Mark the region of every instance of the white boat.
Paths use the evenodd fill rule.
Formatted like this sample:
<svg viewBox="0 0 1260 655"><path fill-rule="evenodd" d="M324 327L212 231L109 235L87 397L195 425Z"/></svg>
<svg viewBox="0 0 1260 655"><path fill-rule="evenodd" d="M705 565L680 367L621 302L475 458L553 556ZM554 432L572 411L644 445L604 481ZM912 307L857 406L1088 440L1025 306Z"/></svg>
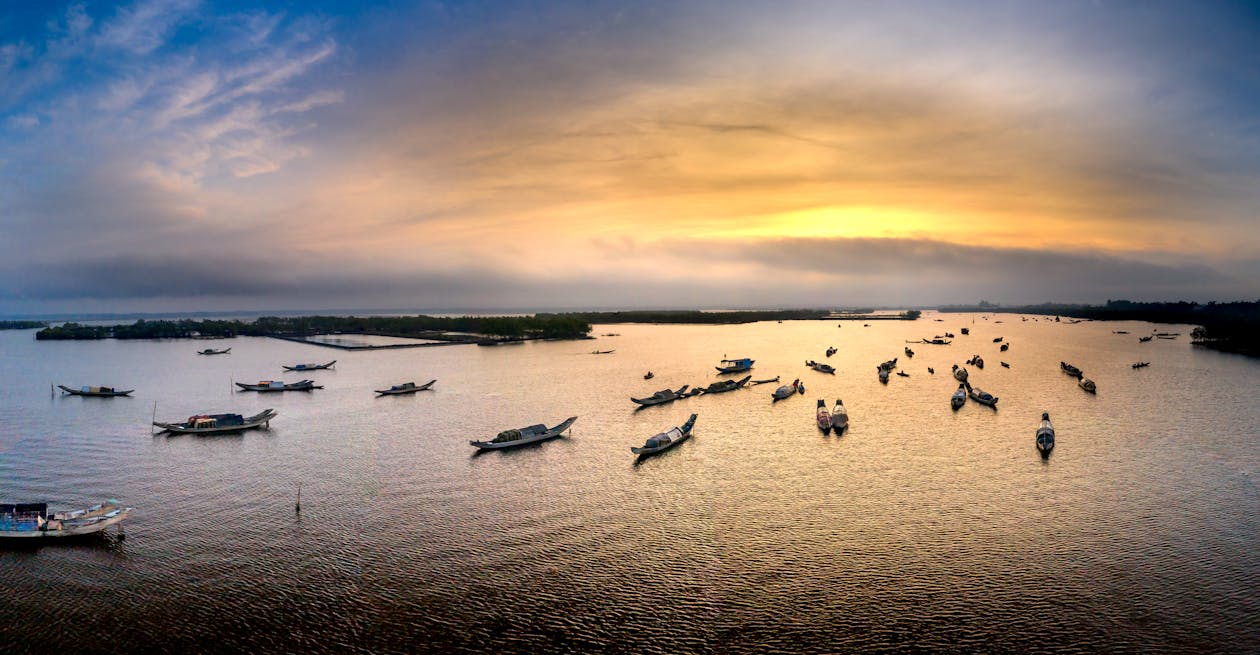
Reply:
<svg viewBox="0 0 1260 655"><path fill-rule="evenodd" d="M505 430L489 441L470 440L469 444L483 450L511 448L539 442L561 436L564 431L569 429L578 417L574 416L553 427L549 428L542 424L533 425L517 429Z"/></svg>
<svg viewBox="0 0 1260 655"><path fill-rule="evenodd" d="M965 368L959 367L956 363L953 367L953 375L955 379L961 382L966 382L968 378L968 372Z"/></svg>
<svg viewBox="0 0 1260 655"><path fill-rule="evenodd" d="M825 434L829 434L833 426L831 414L826 406L825 400L819 399L817 402L816 421L819 428Z"/></svg>
<svg viewBox="0 0 1260 655"><path fill-rule="evenodd" d="M799 379L797 379L790 385L783 385L777 388L772 394L773 401L781 400L789 397L795 394L799 391L803 394L803 385L801 385Z"/></svg>
<svg viewBox="0 0 1260 655"><path fill-rule="evenodd" d="M669 430L655 435L647 439L643 447L630 447L633 453L640 456L646 456L661 452L674 446L686 440L691 436L691 432L698 415L693 413L684 425L674 427Z"/></svg>
<svg viewBox="0 0 1260 655"><path fill-rule="evenodd" d="M957 410L965 404L967 398L967 394L965 390L965 385L960 383L959 388L951 395L951 407L955 410Z"/></svg>
<svg viewBox="0 0 1260 655"><path fill-rule="evenodd" d="M413 381L391 386L390 388L381 390L374 390L379 396L394 395L402 395L411 394L430 389L436 381L436 378L422 385L417 386Z"/></svg>
<svg viewBox="0 0 1260 655"><path fill-rule="evenodd" d="M191 416L187 421L177 423L153 422L153 425L161 428L165 431L178 434L219 434L237 432L260 427L269 428L269 421L278 414L275 410L268 408L257 414L249 417L231 413L209 415L205 414Z"/></svg>
<svg viewBox="0 0 1260 655"><path fill-rule="evenodd" d="M1048 456L1054 446L1055 432L1050 420L1047 412L1043 412L1041 422L1036 432L1036 446L1043 456Z"/></svg>
<svg viewBox="0 0 1260 655"><path fill-rule="evenodd" d="M112 526L117 525L127 518L133 508L121 506L116 500L110 500L85 509L48 514L46 503L11 504L0 504L0 539L40 539L73 537L98 533Z"/></svg>
<svg viewBox="0 0 1260 655"><path fill-rule="evenodd" d="M968 387L970 398L979 403L995 408L999 398L978 388Z"/></svg>
<svg viewBox="0 0 1260 655"><path fill-rule="evenodd" d="M1087 378L1081 378L1078 382L1078 386L1087 392L1092 394L1096 394L1096 386L1095 382Z"/></svg>
<svg viewBox="0 0 1260 655"><path fill-rule="evenodd" d="M841 399L837 399L834 407L832 411L832 426L836 433L838 434L847 428L849 420L847 410L843 404Z"/></svg>

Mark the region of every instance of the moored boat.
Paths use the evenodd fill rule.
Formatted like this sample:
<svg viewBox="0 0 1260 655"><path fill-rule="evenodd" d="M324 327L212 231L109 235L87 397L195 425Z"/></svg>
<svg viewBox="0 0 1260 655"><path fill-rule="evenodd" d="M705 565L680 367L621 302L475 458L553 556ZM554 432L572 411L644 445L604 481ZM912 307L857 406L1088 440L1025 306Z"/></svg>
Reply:
<svg viewBox="0 0 1260 655"><path fill-rule="evenodd" d="M878 377L881 383L885 383L886 384L889 380L889 369L880 368L878 371Z"/></svg>
<svg viewBox="0 0 1260 655"><path fill-rule="evenodd" d="M974 401L995 408L999 398L978 388L967 386L969 397Z"/></svg>
<svg viewBox="0 0 1260 655"><path fill-rule="evenodd" d="M901 377L910 377L910 374L909 374L904 371L897 371L896 375L900 376Z"/></svg>
<svg viewBox="0 0 1260 655"><path fill-rule="evenodd" d="M1009 343L1002 343L1000 347L1000 352L1004 352L1008 351L1009 347Z"/></svg>
<svg viewBox="0 0 1260 655"><path fill-rule="evenodd" d="M630 397L631 401L641 406L649 406L662 404L674 401L684 397L688 389L689 385L685 385L676 390L665 389L654 392L651 396L643 398L636 398Z"/></svg>
<svg viewBox="0 0 1260 655"><path fill-rule="evenodd" d="M436 381L436 378L422 385L417 385L412 381L400 384L394 385L387 389L373 391L380 396L391 395L402 395L411 394L430 389Z"/></svg>
<svg viewBox="0 0 1260 655"><path fill-rule="evenodd" d="M953 367L953 376L957 380L961 382L966 382L968 378L968 372L965 368L959 367L956 363Z"/></svg>
<svg viewBox="0 0 1260 655"><path fill-rule="evenodd" d="M643 377L643 379L648 380L652 379L654 378L654 374L652 371L648 371Z"/></svg>
<svg viewBox="0 0 1260 655"><path fill-rule="evenodd" d="M958 389L951 395L951 405L952 409L957 410L965 404L967 396L964 384L960 383Z"/></svg>
<svg viewBox="0 0 1260 655"><path fill-rule="evenodd" d="M825 400L818 398L816 413L816 422L819 428L825 434L829 434L833 426L832 418L831 414L826 405Z"/></svg>
<svg viewBox="0 0 1260 655"><path fill-rule="evenodd" d="M1050 420L1047 412L1043 412L1041 422L1036 432L1035 439L1035 443L1037 448L1041 453L1043 457L1048 456L1054 446L1055 432Z"/></svg>
<svg viewBox="0 0 1260 655"><path fill-rule="evenodd" d="M803 388L798 378L790 385L783 385L777 388L772 394L772 400L776 402L794 395Z"/></svg>
<svg viewBox="0 0 1260 655"><path fill-rule="evenodd" d="M1150 364L1150 362L1137 362L1132 365L1133 369L1148 367Z"/></svg>
<svg viewBox="0 0 1260 655"><path fill-rule="evenodd" d="M830 357L834 355L837 351L838 350L834 347L829 347L826 351L826 357Z"/></svg>
<svg viewBox="0 0 1260 655"><path fill-rule="evenodd" d="M832 426L837 435L838 435L847 428L849 421L847 410L841 399L837 399L834 407L832 411Z"/></svg>
<svg viewBox="0 0 1260 655"><path fill-rule="evenodd" d="M322 370L331 368L336 363L336 359L323 364L313 363L302 363L291 366L287 365L282 365L283 368L288 371L299 371Z"/></svg>
<svg viewBox="0 0 1260 655"><path fill-rule="evenodd" d="M1000 336L993 339L994 344L995 343L1000 343L1003 341L1003 337Z"/></svg>
<svg viewBox="0 0 1260 655"><path fill-rule="evenodd" d="M742 358L738 359L723 359L720 366L715 367L719 373L735 373L749 371L753 366L755 360L748 358Z"/></svg>
<svg viewBox="0 0 1260 655"><path fill-rule="evenodd" d="M308 379L290 383L286 383L282 381L261 381L256 384L244 383L237 382L235 385L246 391L268 392L297 391L307 391L315 389L322 389L323 387Z"/></svg>
<svg viewBox="0 0 1260 655"><path fill-rule="evenodd" d="M1010 364L1004 361L1002 361L1001 360L1000 365L1005 368L1010 368Z"/></svg>
<svg viewBox="0 0 1260 655"><path fill-rule="evenodd" d="M688 439L697 419L697 414L693 413L682 426L677 426L648 438L643 447L630 447L633 453L642 457L658 453L677 445Z"/></svg>
<svg viewBox="0 0 1260 655"><path fill-rule="evenodd" d="M225 349L220 350L210 349L208 348L197 352L197 354L202 355L214 355L229 354L231 349L230 347Z"/></svg>
<svg viewBox="0 0 1260 655"><path fill-rule="evenodd" d="M912 358L914 356L914 352L907 346L908 347L904 347L904 353L908 358Z"/></svg>
<svg viewBox="0 0 1260 655"><path fill-rule="evenodd" d="M278 414L275 410L268 408L259 413L249 417L244 417L240 414L231 413L219 414L202 414L190 416L187 421L176 423L158 422L154 421L153 425L161 428L165 431L178 434L216 434L237 432L260 427L268 428L270 420Z"/></svg>
<svg viewBox="0 0 1260 655"><path fill-rule="evenodd" d="M707 394L723 393L736 390L744 387L751 379L751 374L739 380L724 380L712 383L702 391Z"/></svg>
<svg viewBox="0 0 1260 655"><path fill-rule="evenodd" d="M1139 337L1139 342L1149 342L1153 340L1153 336L1146 336L1142 337Z"/></svg>
<svg viewBox="0 0 1260 655"><path fill-rule="evenodd" d="M1067 374L1073 377L1080 378L1082 377L1082 371L1078 368L1065 362L1061 361L1061 370Z"/></svg>
<svg viewBox="0 0 1260 655"><path fill-rule="evenodd" d="M1078 386L1087 392L1092 394L1096 394L1096 385L1094 381L1087 378L1081 378L1078 382Z"/></svg>
<svg viewBox="0 0 1260 655"><path fill-rule="evenodd" d="M970 333L969 328L965 327L960 329L960 333L963 335L969 335Z"/></svg>
<svg viewBox="0 0 1260 655"><path fill-rule="evenodd" d="M812 360L808 360L805 365L818 372L835 375L835 368L825 363L816 362Z"/></svg>
<svg viewBox="0 0 1260 655"><path fill-rule="evenodd" d="M65 394L72 395L94 397L110 397L127 396L135 390L118 390L112 387L98 386L83 386L77 389L68 387L63 385L57 385Z"/></svg>
<svg viewBox="0 0 1260 655"><path fill-rule="evenodd" d="M984 369L984 361L982 357L976 354L973 359L972 363L976 368L980 369Z"/></svg>
<svg viewBox="0 0 1260 655"><path fill-rule="evenodd" d="M49 513L45 503L0 504L0 539L35 539L75 537L98 533L125 520L133 508L122 506L117 500L110 499L102 503L80 510Z"/></svg>
<svg viewBox="0 0 1260 655"><path fill-rule="evenodd" d="M538 424L516 429L505 430L489 441L470 440L470 445L483 450L502 449L521 446L547 440L558 437L574 423L578 417L574 416L550 428L542 424Z"/></svg>

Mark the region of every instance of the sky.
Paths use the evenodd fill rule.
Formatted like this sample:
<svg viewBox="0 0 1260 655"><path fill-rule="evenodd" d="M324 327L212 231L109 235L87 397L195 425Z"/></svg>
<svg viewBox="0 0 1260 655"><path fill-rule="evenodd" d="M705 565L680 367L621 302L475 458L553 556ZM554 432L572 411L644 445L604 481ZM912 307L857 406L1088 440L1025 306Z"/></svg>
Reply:
<svg viewBox="0 0 1260 655"><path fill-rule="evenodd" d="M1209 301L1260 299L1260 9L1248 2L1111 1L805 2L220 2L142 0L123 2L0 4L0 314L361 308L497 309L910 306L968 303L1100 302L1108 299Z"/></svg>

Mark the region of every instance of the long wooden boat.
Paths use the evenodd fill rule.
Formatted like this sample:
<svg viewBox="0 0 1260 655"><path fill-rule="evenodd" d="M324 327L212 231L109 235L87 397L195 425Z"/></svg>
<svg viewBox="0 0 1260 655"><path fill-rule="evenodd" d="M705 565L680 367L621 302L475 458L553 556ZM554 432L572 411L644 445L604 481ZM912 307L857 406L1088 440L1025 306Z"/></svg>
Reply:
<svg viewBox="0 0 1260 655"><path fill-rule="evenodd" d="M677 426L648 438L643 447L631 447L632 452L641 457L656 454L675 446L690 438L692 430L697 419L697 414L693 413L682 426Z"/></svg>
<svg viewBox="0 0 1260 655"><path fill-rule="evenodd" d="M256 384L242 383L238 382L234 384L243 390L250 391L264 392L299 391L307 391L315 389L322 389L323 387L308 379L290 383L286 383L282 381L261 381Z"/></svg>
<svg viewBox="0 0 1260 655"><path fill-rule="evenodd" d="M1132 365L1132 368L1135 369L1147 367L1151 364L1148 360L1143 362L1137 362Z"/></svg>
<svg viewBox="0 0 1260 655"><path fill-rule="evenodd" d="M752 369L755 360L748 358L742 358L738 359L723 359L720 366L715 367L719 373L733 373L744 372Z"/></svg>
<svg viewBox="0 0 1260 655"><path fill-rule="evenodd" d="M804 394L804 385L800 383L798 378L790 385L783 385L777 388L772 394L772 402L776 402L783 399L790 397L799 393Z"/></svg>
<svg viewBox="0 0 1260 655"><path fill-rule="evenodd" d="M313 363L302 363L291 366L287 365L282 365L283 368L288 371L300 371L323 370L332 368L336 362L336 360L331 361L323 364Z"/></svg>
<svg viewBox="0 0 1260 655"><path fill-rule="evenodd" d="M231 349L230 347L225 349L220 350L210 349L208 348L204 350L196 352L201 355L214 355L229 354Z"/></svg>
<svg viewBox="0 0 1260 655"><path fill-rule="evenodd" d="M112 499L85 509L48 513L47 503L0 504L0 539L39 539L76 537L98 533L125 520L133 508L123 506L116 500Z"/></svg>
<svg viewBox="0 0 1260 655"><path fill-rule="evenodd" d="M707 387L703 389L703 393L708 394L724 393L742 388L748 384L751 379L751 374L739 380L724 380L712 383Z"/></svg>
<svg viewBox="0 0 1260 655"><path fill-rule="evenodd" d="M630 398L631 401L641 406L650 406L662 404L674 401L688 396L685 395L690 385L685 385L676 390L665 389L654 392L651 396L643 398Z"/></svg>
<svg viewBox="0 0 1260 655"><path fill-rule="evenodd" d="M818 398L816 413L816 422L820 430L825 434L829 434L833 426L831 414L826 405L825 400Z"/></svg>
<svg viewBox="0 0 1260 655"><path fill-rule="evenodd" d="M278 414L274 409L268 408L259 413L249 417L244 417L239 414L230 413L220 414L203 414L191 416L187 421L175 423L153 421L153 425L159 427L168 432L180 434L216 434L237 432L260 427L269 428L269 421Z"/></svg>
<svg viewBox="0 0 1260 655"><path fill-rule="evenodd" d="M878 375L880 382L886 384L889 380L889 369L879 368L878 371Z"/></svg>
<svg viewBox="0 0 1260 655"><path fill-rule="evenodd" d="M838 436L843 431L848 427L849 417L847 411L841 399L837 399L834 407L832 411L832 423L833 429Z"/></svg>
<svg viewBox="0 0 1260 655"><path fill-rule="evenodd" d="M819 372L834 375L835 373L835 368L830 365L812 360L807 360L805 364L808 367Z"/></svg>
<svg viewBox="0 0 1260 655"><path fill-rule="evenodd" d="M1095 382L1089 379L1083 377L1078 381L1078 385L1085 391L1092 394L1096 394L1096 386Z"/></svg>
<svg viewBox="0 0 1260 655"><path fill-rule="evenodd" d="M418 386L412 381L392 386L388 389L378 390L373 391L381 396L390 395L400 395L411 394L430 389L437 379L435 379Z"/></svg>
<svg viewBox="0 0 1260 655"><path fill-rule="evenodd" d="M81 396L100 397L110 397L127 396L135 390L118 390L111 387L99 386L84 386L77 389L72 388L62 385L57 385L65 394Z"/></svg>
<svg viewBox="0 0 1260 655"><path fill-rule="evenodd" d="M974 401L995 408L999 398L978 388L968 387L969 396Z"/></svg>
<svg viewBox="0 0 1260 655"><path fill-rule="evenodd" d="M1152 341L1153 337L1154 336L1145 336L1143 337L1139 337L1139 342L1143 343Z"/></svg>
<svg viewBox="0 0 1260 655"><path fill-rule="evenodd" d="M964 384L960 383L959 388L951 395L951 409L958 410L966 403L967 395Z"/></svg>
<svg viewBox="0 0 1260 655"><path fill-rule="evenodd" d="M1070 376L1078 378L1082 378L1082 370L1063 361L1060 362L1061 370Z"/></svg>
<svg viewBox="0 0 1260 655"><path fill-rule="evenodd" d="M1041 453L1043 457L1048 456L1054 446L1055 438L1055 432L1048 415L1048 412L1043 412L1041 422L1035 434L1035 443L1037 448Z"/></svg>
<svg viewBox="0 0 1260 655"><path fill-rule="evenodd" d="M489 441L470 440L470 445L483 450L511 448L539 442L561 436L564 431L569 429L578 417L574 416L569 418L557 425L549 428L542 424L538 424L517 429L505 430Z"/></svg>
<svg viewBox="0 0 1260 655"><path fill-rule="evenodd" d="M968 372L966 369L955 364L953 367L953 377L960 382L966 382L968 378Z"/></svg>
<svg viewBox="0 0 1260 655"><path fill-rule="evenodd" d="M748 386L753 386L770 383L779 382L780 380L780 376L776 376L776 377L768 379L758 380L751 380L748 384Z"/></svg>

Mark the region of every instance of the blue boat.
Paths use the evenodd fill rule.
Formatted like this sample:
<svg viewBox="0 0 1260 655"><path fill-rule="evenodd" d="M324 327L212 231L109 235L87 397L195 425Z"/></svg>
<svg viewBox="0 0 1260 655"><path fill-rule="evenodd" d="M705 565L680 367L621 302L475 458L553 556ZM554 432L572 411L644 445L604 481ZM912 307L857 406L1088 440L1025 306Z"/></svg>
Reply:
<svg viewBox="0 0 1260 655"><path fill-rule="evenodd" d="M747 358L739 359L725 359L721 360L722 366L715 367L719 373L736 373L748 371L753 367L754 360Z"/></svg>

